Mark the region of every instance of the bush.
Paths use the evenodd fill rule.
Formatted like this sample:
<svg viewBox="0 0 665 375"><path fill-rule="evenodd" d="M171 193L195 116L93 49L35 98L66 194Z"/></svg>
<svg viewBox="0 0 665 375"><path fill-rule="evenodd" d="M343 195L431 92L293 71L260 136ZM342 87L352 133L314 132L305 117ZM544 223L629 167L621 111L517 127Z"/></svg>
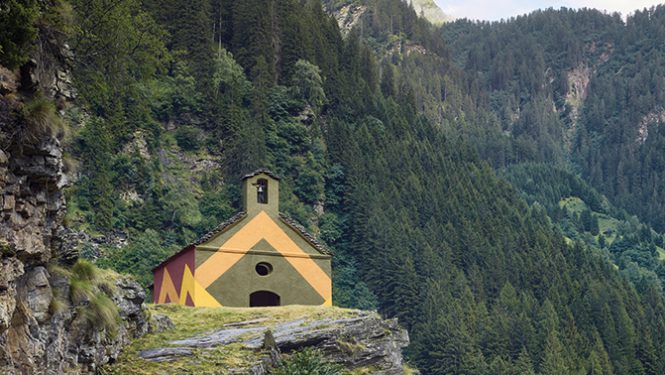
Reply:
<svg viewBox="0 0 665 375"><path fill-rule="evenodd" d="M72 279L79 281L94 281L96 278L96 270L95 266L91 263L83 259L79 259L76 264L72 268Z"/></svg>
<svg viewBox="0 0 665 375"><path fill-rule="evenodd" d="M202 145L202 135L200 130L192 126L182 126L177 129L175 134L175 138L179 147L183 150L188 151L196 151L200 149Z"/></svg>
<svg viewBox="0 0 665 375"><path fill-rule="evenodd" d="M18 135L20 140L27 140L34 141L44 136L59 135L64 132L64 127L62 119L58 115L55 105L52 101L45 97L39 96L28 102L23 106L21 112L22 122L22 126Z"/></svg>
<svg viewBox="0 0 665 375"><path fill-rule="evenodd" d="M102 293L99 293L91 299L89 304L83 311L83 315L91 325L100 329L105 329L108 334L112 337L116 334L120 322L120 318L117 307L109 297Z"/></svg>
<svg viewBox="0 0 665 375"><path fill-rule="evenodd" d="M72 279L70 281L70 299L74 305L87 304L95 296L94 287L92 283L88 281Z"/></svg>
<svg viewBox="0 0 665 375"><path fill-rule="evenodd" d="M134 232L130 234L131 240L128 246L120 249L112 248L106 248L102 250L101 255L97 260L97 265L102 268L112 269L117 272L131 274L145 289L153 280L152 268L156 266L165 259L172 255L174 248L162 245L162 235L154 230L149 229L143 232Z"/></svg>
<svg viewBox="0 0 665 375"><path fill-rule="evenodd" d="M80 258L70 271L70 298L74 306L78 306L78 310L81 316L91 325L101 330L106 330L106 333L111 337L115 336L120 322L120 317L117 307L107 294L112 293L112 286L109 281L98 276L98 269L91 263ZM54 310L58 307L54 305Z"/></svg>
<svg viewBox="0 0 665 375"><path fill-rule="evenodd" d="M286 360L278 367L272 370L271 374L276 375L334 375L343 374L344 368L340 365L327 361L319 350L308 348L294 354Z"/></svg>
<svg viewBox="0 0 665 375"><path fill-rule="evenodd" d="M37 29L34 24L39 16L39 6L37 0L4 0L0 6L0 42L0 64L12 69L21 65L28 60L28 50L30 45L37 35Z"/></svg>

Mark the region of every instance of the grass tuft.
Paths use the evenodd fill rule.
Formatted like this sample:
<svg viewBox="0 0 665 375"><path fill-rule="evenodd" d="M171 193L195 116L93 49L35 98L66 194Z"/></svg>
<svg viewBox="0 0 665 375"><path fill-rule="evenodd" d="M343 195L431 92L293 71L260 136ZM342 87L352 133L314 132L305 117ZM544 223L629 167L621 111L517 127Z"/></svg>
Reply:
<svg viewBox="0 0 665 375"><path fill-rule="evenodd" d="M343 366L331 362L326 359L320 350L310 348L306 348L293 354L278 367L271 371L271 375L307 375L311 374L326 375L341 375L345 372Z"/></svg>
<svg viewBox="0 0 665 375"><path fill-rule="evenodd" d="M74 305L87 304L95 297L94 285L89 281L84 280L80 280L72 278L70 281L70 298Z"/></svg>
<svg viewBox="0 0 665 375"><path fill-rule="evenodd" d="M68 279L72 277L72 274L70 270L57 264L53 263L47 266L49 272L52 276L56 276L63 277Z"/></svg>
<svg viewBox="0 0 665 375"><path fill-rule="evenodd" d="M83 281L87 281L91 282L96 280L97 273L97 269L93 264L88 261L83 259L79 259L75 265L71 268L72 275L72 279L77 280Z"/></svg>
<svg viewBox="0 0 665 375"><path fill-rule="evenodd" d="M89 323L100 329L105 329L110 336L114 338L117 333L120 322L120 318L117 307L109 297L101 293L96 295L91 299L89 305L82 311Z"/></svg>
<svg viewBox="0 0 665 375"><path fill-rule="evenodd" d="M66 300L61 296L57 295L54 295L50 302L49 307L49 312L52 316L53 315L63 312L67 309L68 305Z"/></svg>
<svg viewBox="0 0 665 375"><path fill-rule="evenodd" d="M120 323L120 318L118 308L108 296L113 294L115 287L112 281L120 276L112 272L97 269L93 264L80 258L75 265L71 268L70 275L70 298L73 304L78 307L78 311L86 320L89 324L101 330L105 330L108 336L113 338L117 334Z"/></svg>
<svg viewBox="0 0 665 375"><path fill-rule="evenodd" d="M21 138L33 141L39 139L44 136L50 136L60 134L64 134L64 122L59 116L53 102L44 96L39 96L23 105L21 112L25 127Z"/></svg>

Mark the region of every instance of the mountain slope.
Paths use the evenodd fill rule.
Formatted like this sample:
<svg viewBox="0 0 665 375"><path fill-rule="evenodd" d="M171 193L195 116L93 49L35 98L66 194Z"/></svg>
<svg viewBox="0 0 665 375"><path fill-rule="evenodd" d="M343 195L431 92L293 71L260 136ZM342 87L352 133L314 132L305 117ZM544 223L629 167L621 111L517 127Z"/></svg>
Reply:
<svg viewBox="0 0 665 375"><path fill-rule="evenodd" d="M514 144L483 100L479 83L472 84L455 65L448 47L437 31L402 0L368 0L362 20L343 37L336 22L316 0L122 1L109 10L102 1L71 1L77 26L70 30L77 61L73 68L81 101L67 113L72 123L71 156L80 162L79 178L67 195L71 198L67 221L75 230L98 236L124 231L129 239L126 246L82 244L81 252L99 264L136 275L147 285L150 269L176 248L225 218L239 203L236 178L255 167L268 167L281 175L281 207L335 249L333 299L342 306L374 308L404 324L413 339L406 353L424 373L508 374L513 373L565 374L592 371L618 374L663 373L665 336L663 295L651 283L637 289L604 257L580 244L569 245L542 207L531 206L479 156L475 147L506 151L506 160L517 160L511 150L541 149L527 141ZM548 95L530 111L550 121L550 131L533 131L548 145L557 119L542 113ZM524 90L538 89L540 73L525 78ZM562 147L555 145L541 156L557 155ZM529 128L537 121L526 121L519 126Z"/></svg>
<svg viewBox="0 0 665 375"><path fill-rule="evenodd" d="M529 203L544 206L552 220L558 225L568 241L581 241L601 254L605 254L639 289L652 287L660 291L665 280L664 243L662 235L632 216L610 204L607 198L594 189L580 178L571 173L543 164L521 164L508 167L502 173L525 197Z"/></svg>
<svg viewBox="0 0 665 375"><path fill-rule="evenodd" d="M455 60L466 72L469 87L476 88L473 99L484 104L498 118L502 130L509 135L512 146L508 156L487 154L482 156L497 166L527 161L552 162L577 168L586 180L603 193L616 205L639 217L661 232L664 227L662 181L661 132L663 121L662 101L665 91L662 69L663 48L659 41L663 36L662 25L665 7L659 6L637 12L624 22L616 15L609 15L593 10L551 9L534 13L505 22L479 23L460 21L446 25L441 31L450 44ZM495 124L487 123L484 128L494 129Z"/></svg>

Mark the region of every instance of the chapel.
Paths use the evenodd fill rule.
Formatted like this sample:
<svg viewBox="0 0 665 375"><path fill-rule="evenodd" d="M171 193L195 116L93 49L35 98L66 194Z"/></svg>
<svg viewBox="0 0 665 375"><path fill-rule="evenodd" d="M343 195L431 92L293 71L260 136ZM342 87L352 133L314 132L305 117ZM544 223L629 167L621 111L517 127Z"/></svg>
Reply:
<svg viewBox="0 0 665 375"><path fill-rule="evenodd" d="M153 299L155 303L173 303L192 306L221 307L247 307L276 306L296 304L307 305L332 305L331 253L299 224L279 212L279 177L265 169L260 169L242 177L242 196L243 210L219 225L213 230L164 261L154 269Z"/></svg>

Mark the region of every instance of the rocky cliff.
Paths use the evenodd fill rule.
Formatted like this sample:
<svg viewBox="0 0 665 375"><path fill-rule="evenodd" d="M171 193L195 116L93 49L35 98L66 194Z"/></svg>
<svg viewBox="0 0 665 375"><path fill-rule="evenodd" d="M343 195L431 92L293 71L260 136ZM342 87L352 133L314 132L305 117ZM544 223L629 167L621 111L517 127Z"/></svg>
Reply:
<svg viewBox="0 0 665 375"><path fill-rule="evenodd" d="M0 207L2 218L0 225L0 374L49 374L94 372L98 366L113 360L127 341L148 330L143 308L144 292L137 284L125 277L114 275L98 288L91 282L83 286L90 292L74 296L69 268L76 262L76 255L64 250L62 239L65 200L61 189L68 183L63 171L62 124L58 111L63 110L74 98L68 64L72 57L67 46L52 39L45 41L40 38L28 63L13 71L0 66ZM100 311L89 308L96 300L90 298L94 292L102 293L117 305L105 310L118 319L120 324L112 331L108 326L96 324L91 312Z"/></svg>
<svg viewBox="0 0 665 375"><path fill-rule="evenodd" d="M153 332L137 340L123 352L117 363L105 366L104 372L112 374L148 373L169 374L186 373L245 374L261 375L269 374L272 369L290 361L293 355L308 350L315 350L324 361L339 365L348 373L359 374L395 374L416 373L403 362L401 350L409 344L408 333L393 319L384 319L374 312L323 307L289 306L285 307L241 309L235 308L195 308L173 305L157 305L152 307Z"/></svg>
<svg viewBox="0 0 665 375"><path fill-rule="evenodd" d="M449 18L435 2L434 0L410 0L413 6L417 13L425 18L433 24L439 26L446 22L450 20Z"/></svg>

